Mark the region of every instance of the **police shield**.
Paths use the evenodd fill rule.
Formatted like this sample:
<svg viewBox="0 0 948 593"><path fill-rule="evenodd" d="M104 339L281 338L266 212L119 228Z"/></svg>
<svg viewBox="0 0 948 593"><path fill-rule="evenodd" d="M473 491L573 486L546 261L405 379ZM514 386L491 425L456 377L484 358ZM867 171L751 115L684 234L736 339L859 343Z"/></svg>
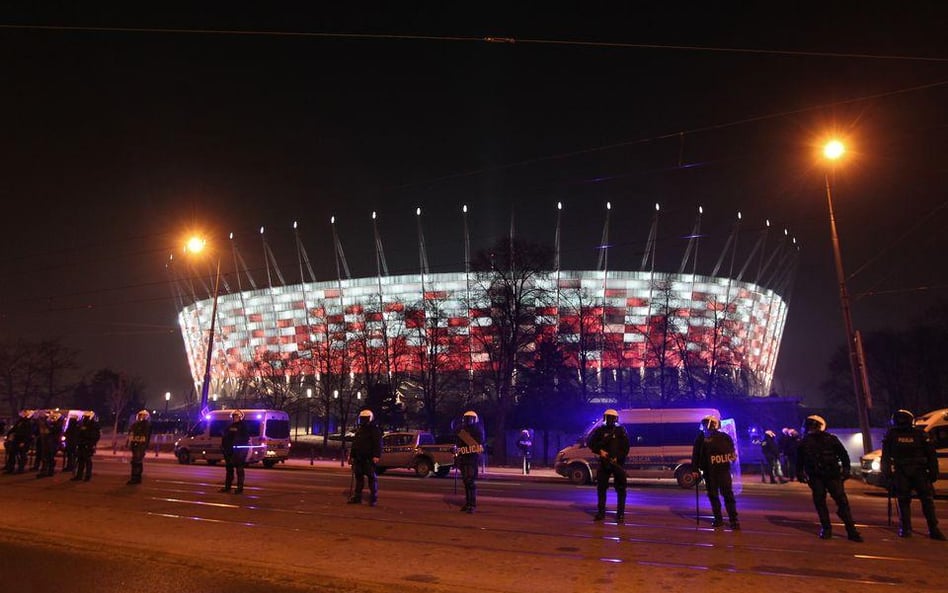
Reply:
<svg viewBox="0 0 948 593"><path fill-rule="evenodd" d="M731 418L722 420L720 430L730 436L734 444L734 455L735 459L731 466L731 471L734 495L742 494L742 475L739 454L739 450L737 433L735 421Z"/></svg>

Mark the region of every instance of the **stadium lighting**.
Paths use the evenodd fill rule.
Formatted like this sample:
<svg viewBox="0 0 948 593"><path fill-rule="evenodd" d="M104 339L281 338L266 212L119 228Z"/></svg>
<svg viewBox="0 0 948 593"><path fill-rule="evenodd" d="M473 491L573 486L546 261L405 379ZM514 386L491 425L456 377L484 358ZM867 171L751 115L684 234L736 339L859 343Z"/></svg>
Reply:
<svg viewBox="0 0 948 593"><path fill-rule="evenodd" d="M213 344L217 311L220 280L221 260L218 256L216 266L216 271L214 285L211 317L207 345L205 369L202 385L200 408L202 415L206 413L208 402L208 397L211 375L211 367L213 351ZM207 246L206 240L202 237L194 236L187 241L185 250L195 256L199 256L203 253Z"/></svg>
<svg viewBox="0 0 948 593"><path fill-rule="evenodd" d="M842 261L841 252L832 199L831 175L832 167L828 167L824 174L832 244L845 333L851 369L851 375L864 452L868 454L872 449L872 439L869 426L868 411L870 405L868 384L866 380L865 363L858 343L860 338L853 326L849 296ZM829 163L834 164L845 154L845 147L841 141L834 139L824 144L823 155Z"/></svg>

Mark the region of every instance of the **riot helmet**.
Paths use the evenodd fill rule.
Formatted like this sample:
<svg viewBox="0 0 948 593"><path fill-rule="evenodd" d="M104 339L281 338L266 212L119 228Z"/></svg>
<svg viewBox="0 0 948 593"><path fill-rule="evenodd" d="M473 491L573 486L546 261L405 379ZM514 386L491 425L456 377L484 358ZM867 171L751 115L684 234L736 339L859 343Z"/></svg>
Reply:
<svg viewBox="0 0 948 593"><path fill-rule="evenodd" d="M804 432L820 432L825 430L827 425L825 419L818 415L810 415L804 421L803 428Z"/></svg>
<svg viewBox="0 0 948 593"><path fill-rule="evenodd" d="M703 431L707 433L718 430L720 427L720 420L714 416L708 415L702 419L700 424Z"/></svg>
<svg viewBox="0 0 948 593"><path fill-rule="evenodd" d="M95 414L94 411L88 410L83 412L82 416L83 420L87 421L91 421L95 418Z"/></svg>
<svg viewBox="0 0 948 593"><path fill-rule="evenodd" d="M150 418L150 414L147 410L143 409L136 414L136 420L139 421L146 421Z"/></svg>
<svg viewBox="0 0 948 593"><path fill-rule="evenodd" d="M768 437L774 439L776 438L776 435L773 430L766 430L764 433L766 437Z"/></svg>
<svg viewBox="0 0 948 593"><path fill-rule="evenodd" d="M231 415L232 418L235 422L243 420L244 416L244 414L241 410L237 409L234 409Z"/></svg>
<svg viewBox="0 0 948 593"><path fill-rule="evenodd" d="M910 411L904 409L900 409L892 414L890 421L891 425L900 428L907 428L914 425L915 417Z"/></svg>
<svg viewBox="0 0 948 593"><path fill-rule="evenodd" d="M477 413L472 410L467 410L463 415L462 421L466 425L470 425L478 423L478 417Z"/></svg>
<svg viewBox="0 0 948 593"><path fill-rule="evenodd" d="M372 411L368 409L363 409L359 414L358 421L359 425L366 425L372 422L374 418L374 415Z"/></svg>
<svg viewBox="0 0 948 593"><path fill-rule="evenodd" d="M613 409L607 409L603 415L603 419L606 425L611 427L617 424L618 420L618 412Z"/></svg>

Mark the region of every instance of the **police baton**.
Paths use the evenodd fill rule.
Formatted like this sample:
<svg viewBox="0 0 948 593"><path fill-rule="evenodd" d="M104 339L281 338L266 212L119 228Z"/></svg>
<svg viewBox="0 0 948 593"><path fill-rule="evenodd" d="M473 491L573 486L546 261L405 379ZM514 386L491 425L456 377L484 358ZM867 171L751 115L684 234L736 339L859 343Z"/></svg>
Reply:
<svg viewBox="0 0 948 593"><path fill-rule="evenodd" d="M347 499L351 499L354 491L355 473L355 469L354 464L350 464L350 470L351 468L350 474L351 476L349 490Z"/></svg>
<svg viewBox="0 0 948 593"><path fill-rule="evenodd" d="M893 485L889 484L887 490L887 526L891 527L892 523L892 486Z"/></svg>
<svg viewBox="0 0 948 593"><path fill-rule="evenodd" d="M700 473L696 472L695 483L695 489L696 519L696 530L700 524L699 495L699 491Z"/></svg>

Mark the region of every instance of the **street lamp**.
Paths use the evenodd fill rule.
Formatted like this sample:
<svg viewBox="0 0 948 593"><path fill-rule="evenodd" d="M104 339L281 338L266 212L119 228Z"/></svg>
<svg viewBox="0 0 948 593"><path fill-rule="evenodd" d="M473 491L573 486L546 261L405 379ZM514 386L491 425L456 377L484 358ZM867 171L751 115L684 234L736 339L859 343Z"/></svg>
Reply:
<svg viewBox="0 0 948 593"><path fill-rule="evenodd" d="M217 262L213 294L212 308L209 333L208 337L205 369L202 386L200 408L202 417L207 411L208 397L211 374L211 367L213 351L213 344L219 292L221 261L218 256ZM186 250L196 255L202 253L206 246L206 240L200 237L191 237L186 244Z"/></svg>
<svg viewBox="0 0 948 593"><path fill-rule="evenodd" d="M868 410L870 406L868 384L866 380L865 367L859 335L854 329L851 315L850 300L844 273L833 205L830 175L830 169L824 173L832 243L834 254L836 275L839 287L840 299L851 370L851 375L864 451L867 453L872 450L872 439L869 425ZM838 140L834 139L826 143L823 149L823 156L832 163L841 158L845 153L845 146Z"/></svg>
<svg viewBox="0 0 948 593"><path fill-rule="evenodd" d="M165 410L165 416L167 416L168 412L168 408L170 401L171 397L171 393L166 391L165 396L165 403L166 401Z"/></svg>

